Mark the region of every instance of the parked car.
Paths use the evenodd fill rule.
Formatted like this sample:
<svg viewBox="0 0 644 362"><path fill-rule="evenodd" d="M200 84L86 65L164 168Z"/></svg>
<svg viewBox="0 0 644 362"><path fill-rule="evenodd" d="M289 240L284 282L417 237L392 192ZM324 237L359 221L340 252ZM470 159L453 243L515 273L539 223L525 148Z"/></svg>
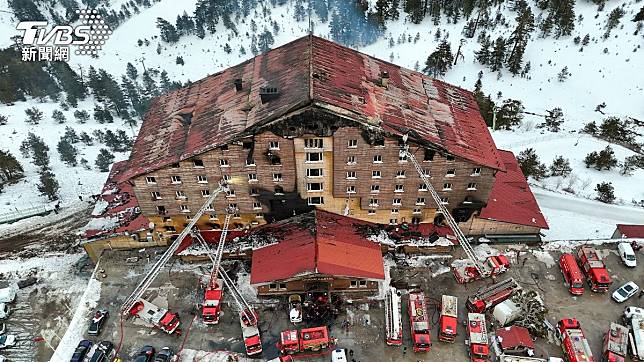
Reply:
<svg viewBox="0 0 644 362"><path fill-rule="evenodd" d="M111 341L100 341L96 347L95 350L90 359L89 362L108 362L109 358L112 353L114 347Z"/></svg>
<svg viewBox="0 0 644 362"><path fill-rule="evenodd" d="M0 349L3 349L11 347L15 345L16 343L16 336L14 335L1 335L0 338Z"/></svg>
<svg viewBox="0 0 644 362"><path fill-rule="evenodd" d="M8 304L4 303L0 303L0 320L4 319L8 317L10 312L10 308L9 308Z"/></svg>
<svg viewBox="0 0 644 362"><path fill-rule="evenodd" d="M0 288L0 303L11 303L15 301L16 293L16 289L15 285L13 285L8 287L2 288Z"/></svg>
<svg viewBox="0 0 644 362"><path fill-rule="evenodd" d="M620 257L626 266L631 267L636 267L637 263L636 260L636 256L631 244L626 242L618 243L618 250Z"/></svg>
<svg viewBox="0 0 644 362"><path fill-rule="evenodd" d="M88 354L88 353L91 349L94 343L88 340L81 340L76 348L72 357L69 362L82 362Z"/></svg>
<svg viewBox="0 0 644 362"><path fill-rule="evenodd" d="M634 295L639 291L639 287L633 281L629 281L613 292L612 297L616 302L620 303L625 301Z"/></svg>
<svg viewBox="0 0 644 362"><path fill-rule="evenodd" d="M301 298L300 295L294 294L289 296L289 314L290 322L296 324L302 322L303 318Z"/></svg>
<svg viewBox="0 0 644 362"><path fill-rule="evenodd" d="M102 309L96 311L88 329L88 334L94 336L99 335L107 318L109 317L109 311Z"/></svg>
<svg viewBox="0 0 644 362"><path fill-rule="evenodd" d="M625 321L629 321L635 316L639 317L644 319L644 308L638 307L630 306L625 308L624 312L623 317Z"/></svg>
<svg viewBox="0 0 644 362"><path fill-rule="evenodd" d="M174 355L174 351L169 347L163 347L157 354L154 360L154 362L169 362L173 360Z"/></svg>
<svg viewBox="0 0 644 362"><path fill-rule="evenodd" d="M154 357L155 351L154 347L147 345L143 347L142 348L136 356L133 362L152 362L152 361Z"/></svg>
<svg viewBox="0 0 644 362"><path fill-rule="evenodd" d="M18 280L17 286L18 284L18 288L22 289L28 287L37 283L37 279L34 277L28 277L24 279L19 281Z"/></svg>
<svg viewBox="0 0 644 362"><path fill-rule="evenodd" d="M332 361L333 362L347 362L347 360L346 353L344 349L336 349L334 350L333 350L331 355Z"/></svg>

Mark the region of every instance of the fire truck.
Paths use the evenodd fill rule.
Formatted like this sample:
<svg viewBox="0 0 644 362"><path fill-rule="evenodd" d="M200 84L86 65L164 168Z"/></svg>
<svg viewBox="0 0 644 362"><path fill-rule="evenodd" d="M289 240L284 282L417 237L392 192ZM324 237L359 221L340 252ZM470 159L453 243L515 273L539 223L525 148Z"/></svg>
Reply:
<svg viewBox="0 0 644 362"><path fill-rule="evenodd" d="M629 329L616 323L611 323L610 328L604 336L602 362L624 362L627 355Z"/></svg>
<svg viewBox="0 0 644 362"><path fill-rule="evenodd" d="M332 349L336 342L334 339L329 337L328 329L325 325L320 327L306 328L299 330L289 330L281 332L280 336L280 340L277 344L277 347L282 355L293 355L299 353L307 354L298 357L318 356L330 348Z"/></svg>
<svg viewBox="0 0 644 362"><path fill-rule="evenodd" d="M636 315L631 318L630 322L631 332L629 335L629 341L632 360L644 361L644 319L640 316Z"/></svg>
<svg viewBox="0 0 644 362"><path fill-rule="evenodd" d="M595 362L590 346L580 326L580 323L575 319L563 319L558 322L555 332L561 343L562 349L567 361L572 362Z"/></svg>
<svg viewBox="0 0 644 362"><path fill-rule="evenodd" d="M204 301L202 307L202 317L204 324L210 325L211 324L216 324L219 322L219 318L221 310L221 306L220 303L223 296L222 284L223 282L222 280L217 278L215 284L216 286L205 291L204 296Z"/></svg>
<svg viewBox="0 0 644 362"><path fill-rule="evenodd" d="M178 327L180 323L179 316L175 313L169 312L167 309L161 308L144 299L140 299L134 303L129 312L133 316L139 318L148 324L163 331L168 334L172 334L175 333L180 335L181 331Z"/></svg>
<svg viewBox="0 0 644 362"><path fill-rule="evenodd" d="M561 255L559 261L559 265L564 278L569 287L569 292L574 295L582 295L584 291L583 282L583 276L580 270L576 260L573 254L569 253L565 253Z"/></svg>
<svg viewBox="0 0 644 362"><path fill-rule="evenodd" d="M578 254L579 261L581 268L585 274L588 284L593 292L607 292L612 282L611 278L602 259L601 259L595 248L584 246L579 249Z"/></svg>
<svg viewBox="0 0 644 362"><path fill-rule="evenodd" d="M490 352L485 315L478 313L468 313L468 324L469 346L468 352L471 362L486 362L490 361Z"/></svg>
<svg viewBox="0 0 644 362"><path fill-rule="evenodd" d="M478 259L472 247L468 238L459 227L458 224L442 201L441 197L430 182L428 174L418 162L413 154L409 151L408 134L405 134L402 138L403 144L399 151L399 157L410 160L431 196L439 212L443 217L455 236L466 255L467 259L455 261L452 265L452 271L458 283L465 283L486 278L503 273L508 269L509 265L508 259L502 255L489 257L483 263Z"/></svg>
<svg viewBox="0 0 644 362"><path fill-rule="evenodd" d="M439 324L439 328L438 339L441 341L452 343L454 342L457 334L457 326L458 322L457 319L458 315L457 297L443 294L441 304L441 314Z"/></svg>
<svg viewBox="0 0 644 362"><path fill-rule="evenodd" d="M429 322L429 318L426 307L425 296L423 292L409 292L408 310L410 321L411 333L414 352L428 352L431 346Z"/></svg>
<svg viewBox="0 0 644 362"><path fill-rule="evenodd" d="M385 301L385 317L386 339L386 344L388 345L397 346L402 345L402 319L400 297L399 292L393 287L389 287Z"/></svg>
<svg viewBox="0 0 644 362"><path fill-rule="evenodd" d="M507 279L492 285L477 292L476 294L469 296L466 302L466 306L469 311L475 313L483 313L489 309L506 300L516 293L521 290L520 285L512 278Z"/></svg>

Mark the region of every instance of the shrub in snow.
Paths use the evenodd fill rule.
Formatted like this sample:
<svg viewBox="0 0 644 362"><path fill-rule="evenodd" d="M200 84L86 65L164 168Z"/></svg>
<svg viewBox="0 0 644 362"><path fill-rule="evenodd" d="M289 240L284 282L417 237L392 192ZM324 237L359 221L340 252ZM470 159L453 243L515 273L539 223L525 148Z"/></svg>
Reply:
<svg viewBox="0 0 644 362"><path fill-rule="evenodd" d="M546 166L542 163L540 161L534 150L535 149L530 148L523 151L517 156L517 160L522 171L526 178L531 176L537 180L538 180L546 176Z"/></svg>
<svg viewBox="0 0 644 362"><path fill-rule="evenodd" d="M27 120L25 121L29 124L35 125L39 124L43 117L43 115L42 111L41 111L35 107L32 107L25 110L25 114L27 115Z"/></svg>
<svg viewBox="0 0 644 362"><path fill-rule="evenodd" d="M560 82L564 82L569 78L571 74L569 71L567 66L565 66L558 74L558 81Z"/></svg>
<svg viewBox="0 0 644 362"><path fill-rule="evenodd" d="M626 158L621 166L620 173L623 175L630 175L637 169L644 169L644 156L640 155L634 155Z"/></svg>
<svg viewBox="0 0 644 362"><path fill-rule="evenodd" d="M602 182L596 186L595 190L597 193L596 199L602 202L607 203L611 203L615 200L614 189L611 182Z"/></svg>
<svg viewBox="0 0 644 362"><path fill-rule="evenodd" d="M96 167L102 172L108 172L111 164L112 164L115 158L113 154L108 150L104 148L102 148L99 152L95 162Z"/></svg>
<svg viewBox="0 0 644 362"><path fill-rule="evenodd" d="M2 115L0 115L0 125L6 125L8 122L8 118L6 116Z"/></svg>
<svg viewBox="0 0 644 362"><path fill-rule="evenodd" d="M67 138L63 136L57 145L57 149L59 153L61 161L62 161L68 165L74 167L78 164L77 159L78 151Z"/></svg>
<svg viewBox="0 0 644 362"><path fill-rule="evenodd" d="M545 121L537 126L539 128L546 128L552 132L557 132L561 129L561 125L564 121L562 109L557 107L550 110L546 110Z"/></svg>
<svg viewBox="0 0 644 362"><path fill-rule="evenodd" d="M506 99L501 106L497 111L496 120L496 129L504 129L509 130L513 127L519 124L523 118L523 114L524 108L521 101L512 99Z"/></svg>
<svg viewBox="0 0 644 362"><path fill-rule="evenodd" d="M44 170L40 175L40 182L37 186L40 193L48 197L49 200L56 200L58 197L59 184L52 172L48 170Z"/></svg>
<svg viewBox="0 0 644 362"><path fill-rule="evenodd" d="M27 139L23 141L20 147L20 150L24 157L32 157L34 164L44 170L49 167L49 157L48 153L49 149L48 147L41 138L30 132L28 135Z"/></svg>
<svg viewBox="0 0 644 362"><path fill-rule="evenodd" d="M85 110L75 110L73 114L77 121L79 123L83 124L87 122L88 121L90 117L89 113Z"/></svg>
<svg viewBox="0 0 644 362"><path fill-rule="evenodd" d="M606 148L598 153L596 150L588 154L587 155L584 160L587 168L591 167L591 166L600 171L604 169L609 170L614 167L617 166L618 162L614 155L614 152L610 146L606 146Z"/></svg>
<svg viewBox="0 0 644 362"><path fill-rule="evenodd" d="M23 168L15 157L9 152L0 150L0 185L6 183L4 182L13 181L19 179L23 177Z"/></svg>
<svg viewBox="0 0 644 362"><path fill-rule="evenodd" d="M561 156L557 156L553 161L549 169L551 176L561 176L566 177L572 172L572 168L570 167L570 163L568 159Z"/></svg>
<svg viewBox="0 0 644 362"><path fill-rule="evenodd" d="M582 130L582 132L592 135L598 134L597 133L598 129L596 123L593 121L590 122L585 124Z"/></svg>

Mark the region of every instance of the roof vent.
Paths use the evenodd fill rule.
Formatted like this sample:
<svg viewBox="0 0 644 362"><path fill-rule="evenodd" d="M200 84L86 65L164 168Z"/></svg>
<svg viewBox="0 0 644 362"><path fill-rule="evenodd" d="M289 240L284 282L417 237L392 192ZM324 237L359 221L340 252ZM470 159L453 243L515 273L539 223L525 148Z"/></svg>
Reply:
<svg viewBox="0 0 644 362"><path fill-rule="evenodd" d="M234 80L234 82L235 88L237 92L241 91L243 89L242 84L242 79L240 78L238 78Z"/></svg>
<svg viewBox="0 0 644 362"><path fill-rule="evenodd" d="M387 87L389 82L390 76L388 72L389 71L382 71L381 74L381 84L383 87Z"/></svg>
<svg viewBox="0 0 644 362"><path fill-rule="evenodd" d="M181 113L180 115L182 123L186 126L190 125L193 115L192 113Z"/></svg>
<svg viewBox="0 0 644 362"><path fill-rule="evenodd" d="M262 103L265 103L271 100L277 99L279 96L279 91L277 87L260 87L260 98Z"/></svg>

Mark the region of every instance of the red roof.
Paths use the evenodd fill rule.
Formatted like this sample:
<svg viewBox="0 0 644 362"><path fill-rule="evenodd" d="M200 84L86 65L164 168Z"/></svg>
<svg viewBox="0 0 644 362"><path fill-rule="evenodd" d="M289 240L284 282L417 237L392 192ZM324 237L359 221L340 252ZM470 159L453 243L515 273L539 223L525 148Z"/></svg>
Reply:
<svg viewBox="0 0 644 362"><path fill-rule="evenodd" d="M515 349L523 347L530 349L534 349L534 343L528 329L520 326L512 326L510 327L501 328L497 330L497 337L501 346L501 350Z"/></svg>
<svg viewBox="0 0 644 362"><path fill-rule="evenodd" d="M482 210L479 216L481 218L522 225L537 227L543 229L548 229L548 225L524 176L513 153L509 151L499 150L500 157L505 166L505 172L497 172L493 186L489 196L487 205Z"/></svg>
<svg viewBox="0 0 644 362"><path fill-rule="evenodd" d="M380 127L389 134L401 136L408 133L411 141L431 143L438 148L481 165L503 170L495 145L479 111L475 98L471 92L314 36L305 36L240 64L195 82L189 86L158 97L151 104L131 153L128 171L121 177L130 178L194 156L252 133L272 121L290 116L295 111L310 106L318 108L356 122ZM278 87L279 97L262 104L259 97L260 87ZM389 75L389 85L383 88L380 84L381 73L385 70ZM236 91L234 79L242 79L242 91Z"/></svg>
<svg viewBox="0 0 644 362"><path fill-rule="evenodd" d="M628 238L644 238L644 225L635 225L617 224L617 228L621 234Z"/></svg>
<svg viewBox="0 0 644 362"><path fill-rule="evenodd" d="M360 234L359 226L373 224L320 210L316 210L309 213L279 222L270 226L284 230L284 238L279 243L258 249L253 251L251 274L251 284L258 284L287 279L300 275L316 273L337 276L376 279L384 279L384 264L379 244L368 240Z"/></svg>

